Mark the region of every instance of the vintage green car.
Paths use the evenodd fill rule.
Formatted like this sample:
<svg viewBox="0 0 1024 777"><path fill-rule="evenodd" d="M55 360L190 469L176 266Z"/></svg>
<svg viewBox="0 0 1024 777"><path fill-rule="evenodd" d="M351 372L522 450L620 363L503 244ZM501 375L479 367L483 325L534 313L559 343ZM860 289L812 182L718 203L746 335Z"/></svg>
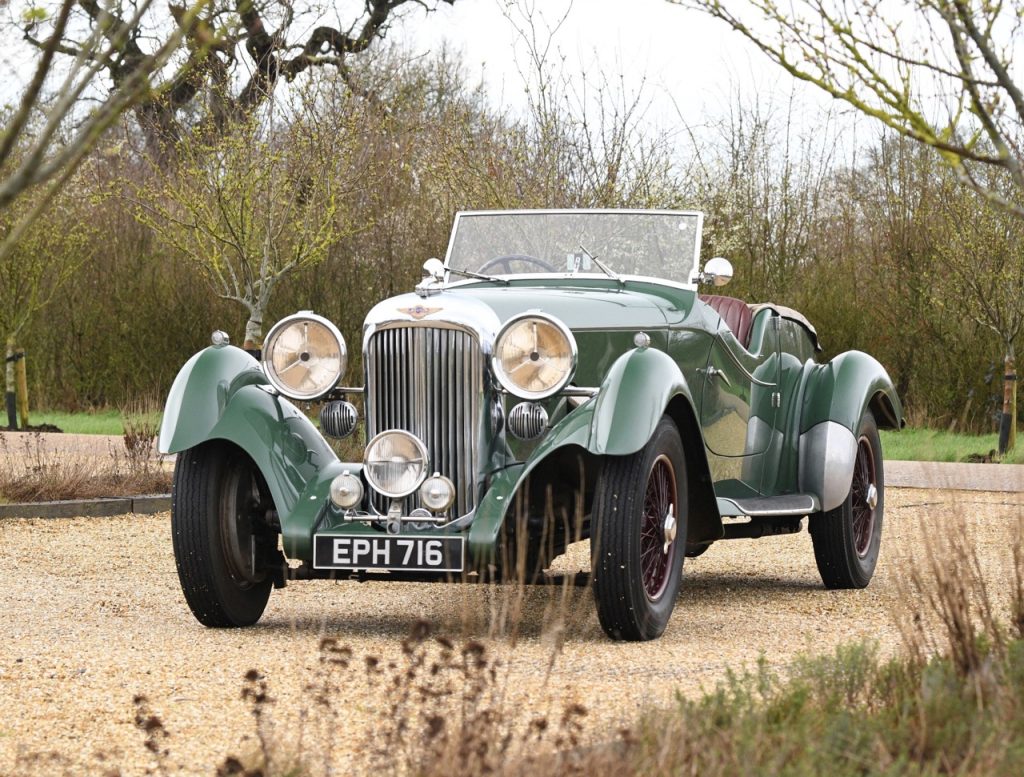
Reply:
<svg viewBox="0 0 1024 777"><path fill-rule="evenodd" d="M817 332L802 315L786 307L698 293L699 285L721 286L733 275L729 262L718 257L698 266L703 215L695 212L640 210L547 210L458 213L444 261L429 259L416 291L386 300L369 311L362 334L362 380L346 380L347 346L335 325L308 311L282 319L267 334L261 362L215 331L212 344L185 363L170 390L160 434L160 451L176 454L172 514L174 552L185 598L199 622L211 627L248 626L261 618L272 587L310 578L479 581L537 580L570 543L590 539L592 587L601 626L613 639L646 640L663 634L678 596L684 556L697 556L718 540L800 532L806 516L821 580L830 588L865 587L879 559L885 482L878 429L902 426L902 407L884 367L856 350L819 364ZM367 441L361 460L341 461L322 435L343 439L363 427ZM320 403L319 431L301 408Z"/></svg>

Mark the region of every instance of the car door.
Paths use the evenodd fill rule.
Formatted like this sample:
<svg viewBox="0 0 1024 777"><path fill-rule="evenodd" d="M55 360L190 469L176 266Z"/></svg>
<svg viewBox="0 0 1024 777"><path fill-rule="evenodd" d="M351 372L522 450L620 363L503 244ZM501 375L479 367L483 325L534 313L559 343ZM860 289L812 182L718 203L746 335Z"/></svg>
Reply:
<svg viewBox="0 0 1024 777"><path fill-rule="evenodd" d="M720 496L747 496L761 492L763 457L776 435L775 422L778 410L779 346L778 332L772 318L767 317L753 328L751 350L744 347L723 323L717 331L703 375L701 403L701 423L716 489Z"/></svg>

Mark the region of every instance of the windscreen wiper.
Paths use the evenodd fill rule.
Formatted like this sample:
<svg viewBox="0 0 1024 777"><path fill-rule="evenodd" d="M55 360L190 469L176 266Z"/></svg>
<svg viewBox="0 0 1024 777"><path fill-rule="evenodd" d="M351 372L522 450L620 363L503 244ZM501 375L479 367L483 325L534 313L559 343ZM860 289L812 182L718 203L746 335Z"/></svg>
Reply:
<svg viewBox="0 0 1024 777"><path fill-rule="evenodd" d="M464 269L459 269L451 267L447 268L448 272L457 274L466 277L503 284L507 286L510 285L510 281L504 278L477 273Z"/></svg>
<svg viewBox="0 0 1024 777"><path fill-rule="evenodd" d="M624 283L620 276L599 260L598 256L591 254L581 243L579 247L583 253L609 277L617 281L620 285L624 285Z"/></svg>

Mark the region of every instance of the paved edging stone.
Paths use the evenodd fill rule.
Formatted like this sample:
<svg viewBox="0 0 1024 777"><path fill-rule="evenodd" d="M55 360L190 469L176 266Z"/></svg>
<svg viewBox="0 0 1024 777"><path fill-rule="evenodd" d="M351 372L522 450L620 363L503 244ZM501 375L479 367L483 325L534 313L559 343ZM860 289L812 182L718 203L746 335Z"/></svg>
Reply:
<svg viewBox="0 0 1024 777"><path fill-rule="evenodd" d="M1020 493L1024 491L1024 465L982 463L898 461L884 461L885 482L887 486L894 487Z"/></svg>
<svg viewBox="0 0 1024 777"><path fill-rule="evenodd" d="M29 503L0 504L0 518L56 518L79 517L108 517L129 514L150 514L169 510L171 505L170 494L80 500L69 500Z"/></svg>

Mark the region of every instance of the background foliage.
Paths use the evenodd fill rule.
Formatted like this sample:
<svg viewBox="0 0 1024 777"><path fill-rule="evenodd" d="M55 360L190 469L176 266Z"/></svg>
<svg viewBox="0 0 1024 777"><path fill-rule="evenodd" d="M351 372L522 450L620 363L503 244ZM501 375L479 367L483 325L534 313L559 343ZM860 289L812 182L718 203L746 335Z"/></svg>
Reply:
<svg viewBox="0 0 1024 777"><path fill-rule="evenodd" d="M232 153L207 153L207 138L181 140L182 167L154 169L143 134L129 119L90 156L63 194L68 206L51 215L29 247L44 265L71 268L72 277L18 335L29 354L31 393L36 406L69 408L117 405L132 397L164 394L180 365L220 327L241 344L249 311L206 282L202 261L224 261L216 245L189 244L159 217L198 203L203 189L196 173L231 181L230 194L252 202L220 223L226 229L250 211L254 254L286 213L298 213L315 227L286 229L284 251L307 239L317 241L315 261L299 262L276 280L264 314L264 327L296 309L312 309L334 320L350 343L358 343L365 311L384 296L412 289L426 257L443 255L453 215L459 208L605 206L701 208L708 213L702 256L727 255L738 273L728 293L753 301L771 300L801 309L817 326L828 355L852 348L869 351L887 365L914 422L989 432L997 406L1003 340L986 325L980 299L964 283L982 269L978 294L1021 276L1024 222L1000 216L979 196L955 184L949 171L923 149L891 134L849 144L830 122L796 116L792 105L766 105L735 95L725 115L700 132L655 132L644 121L644 95L625 94L610 80L572 87L540 61L526 116L505 113L462 73L458 59L447 51L416 60L384 47L337 77L326 74L278 101L274 112L250 118L216 141ZM280 172L272 185L253 160L265 153ZM1024 294L1003 300L1010 314Z"/></svg>

